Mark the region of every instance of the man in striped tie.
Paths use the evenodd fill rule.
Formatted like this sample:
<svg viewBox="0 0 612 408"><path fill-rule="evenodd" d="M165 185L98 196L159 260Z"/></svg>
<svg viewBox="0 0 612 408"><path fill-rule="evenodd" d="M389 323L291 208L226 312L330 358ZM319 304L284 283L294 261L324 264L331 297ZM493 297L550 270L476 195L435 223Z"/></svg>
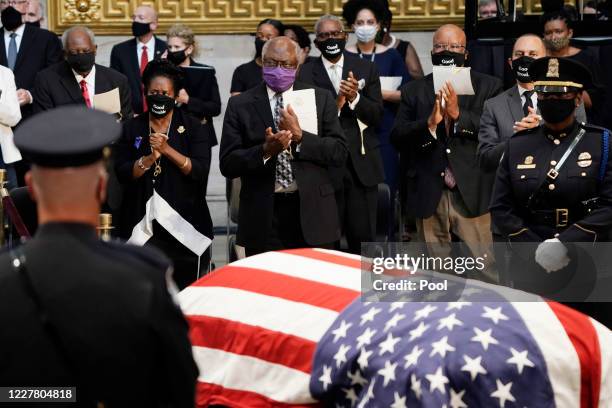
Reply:
<svg viewBox="0 0 612 408"><path fill-rule="evenodd" d="M220 154L222 175L232 178L241 177L242 183L237 243L245 247L247 256L271 250L317 246L330 248L340 235L340 229L333 186L328 172L329 167L343 167L347 153L345 138L338 119L335 101L328 91L295 82L300 50L299 45L285 36L267 41L263 51L263 84L230 99L225 117ZM287 100L302 101L303 105L294 109ZM298 118L297 112L315 112L313 116ZM305 127L308 120L312 127Z"/></svg>

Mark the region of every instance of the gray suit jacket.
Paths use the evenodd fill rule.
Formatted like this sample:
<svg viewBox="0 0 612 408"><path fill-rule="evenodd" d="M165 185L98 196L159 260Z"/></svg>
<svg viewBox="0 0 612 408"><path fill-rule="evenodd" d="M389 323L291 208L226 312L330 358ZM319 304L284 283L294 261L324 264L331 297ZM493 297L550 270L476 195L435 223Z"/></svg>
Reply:
<svg viewBox="0 0 612 408"><path fill-rule="evenodd" d="M496 171L507 141L514 134L513 127L514 123L521 120L525 116L522 109L522 104L517 84L511 88L485 102L480 122L478 140L479 138L478 157L481 168L485 170ZM581 122L586 122L586 112L583 104L581 104L576 111L577 120Z"/></svg>

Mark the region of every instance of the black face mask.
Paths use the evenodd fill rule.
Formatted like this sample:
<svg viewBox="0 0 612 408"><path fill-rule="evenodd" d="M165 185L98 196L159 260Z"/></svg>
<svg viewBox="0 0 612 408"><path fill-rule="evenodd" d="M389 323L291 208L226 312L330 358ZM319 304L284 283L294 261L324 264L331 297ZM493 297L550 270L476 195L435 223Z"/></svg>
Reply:
<svg viewBox="0 0 612 408"><path fill-rule="evenodd" d="M174 51L174 52L168 50L167 55L167 59L175 65L179 65L185 61L188 57L185 53L185 50Z"/></svg>
<svg viewBox="0 0 612 408"><path fill-rule="evenodd" d="M447 50L437 53L432 53L432 61L433 65L438 66L463 66L465 63L465 54L452 52Z"/></svg>
<svg viewBox="0 0 612 408"><path fill-rule="evenodd" d="M331 60L340 57L345 48L346 42L347 41L343 39L329 38L323 41L316 41L317 46L324 58Z"/></svg>
<svg viewBox="0 0 612 408"><path fill-rule="evenodd" d="M26 22L26 26L27 25L34 27L40 28L41 26L40 20L32 22Z"/></svg>
<svg viewBox="0 0 612 408"><path fill-rule="evenodd" d="M0 20L5 30L9 31L13 31L22 25L22 14L12 6L10 6L3 10L0 16Z"/></svg>
<svg viewBox="0 0 612 408"><path fill-rule="evenodd" d="M544 121L548 123L554 124L562 122L567 119L571 115L573 115L576 108L575 99L542 99L538 101L538 108Z"/></svg>
<svg viewBox="0 0 612 408"><path fill-rule="evenodd" d="M255 41L255 47L256 53L255 58L257 58L261 57L264 44L265 44L265 41L259 38L256 38Z"/></svg>
<svg viewBox="0 0 612 408"><path fill-rule="evenodd" d="M146 98L149 111L155 118L161 118L166 116L174 109L175 105L175 101L173 98L166 95L156 94L147 94Z"/></svg>
<svg viewBox="0 0 612 408"><path fill-rule="evenodd" d="M134 37L140 37L145 35L151 32L150 23L143 23L134 21L132 24L132 32Z"/></svg>
<svg viewBox="0 0 612 408"><path fill-rule="evenodd" d="M78 73L88 73L92 68L95 63L95 54L92 52L88 53L70 54L66 55L66 60L69 65L72 69Z"/></svg>
<svg viewBox="0 0 612 408"><path fill-rule="evenodd" d="M523 56L519 58L512 61L512 66L516 79L520 82L524 83L528 83L533 82L529 75L528 71L529 67L535 60L533 57Z"/></svg>

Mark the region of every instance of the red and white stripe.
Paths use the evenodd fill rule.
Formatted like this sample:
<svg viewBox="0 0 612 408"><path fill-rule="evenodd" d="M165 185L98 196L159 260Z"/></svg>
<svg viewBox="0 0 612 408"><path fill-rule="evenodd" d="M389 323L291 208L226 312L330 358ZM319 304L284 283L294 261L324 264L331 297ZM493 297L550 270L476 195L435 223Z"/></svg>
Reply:
<svg viewBox="0 0 612 408"><path fill-rule="evenodd" d="M317 343L343 309L360 295L362 262L359 256L321 249L301 249L261 254L230 264L199 280L178 295L181 307L189 323L194 356L200 371L196 400L198 408L216 404L235 408L272 407L312 407L317 404L308 391L313 357ZM512 302L538 344L545 360L557 407L612 407L612 332L597 322L569 308L554 302ZM473 281L477 285L489 286Z"/></svg>
<svg viewBox="0 0 612 408"><path fill-rule="evenodd" d="M197 403L199 407L218 404L234 407L286 407L313 406L316 402L308 391L312 360L317 343L341 311L361 293L361 262L359 257L334 251L311 249L271 252L247 258L226 266L199 280L178 295L181 307L189 323L194 356L200 371L198 382Z"/></svg>
<svg viewBox="0 0 612 408"><path fill-rule="evenodd" d="M544 358L554 395L555 407L564 407L589 408L596 407L612 407L612 351L612 332L596 321L570 308L555 302L544 302L528 303L512 302L539 346Z"/></svg>

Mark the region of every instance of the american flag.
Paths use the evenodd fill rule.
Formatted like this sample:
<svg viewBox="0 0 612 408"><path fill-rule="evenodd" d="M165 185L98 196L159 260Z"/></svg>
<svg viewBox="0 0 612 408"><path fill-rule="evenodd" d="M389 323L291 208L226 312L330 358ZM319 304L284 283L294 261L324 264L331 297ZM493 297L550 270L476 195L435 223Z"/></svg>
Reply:
<svg viewBox="0 0 612 408"><path fill-rule="evenodd" d="M476 301L485 289L468 288L463 292L463 299L453 302L363 302L358 298L337 319L320 341L315 356L310 385L311 393L327 406L346 407L385 407L395 408L418 407L454 408L477 407L569 407L612 407L612 333L602 325L580 313L554 302L491 302Z"/></svg>
<svg viewBox="0 0 612 408"><path fill-rule="evenodd" d="M216 404L232 407L287 407L312 406L317 403L308 390L313 357L317 343L336 318L360 293L361 262L359 257L338 252L312 249L263 253L228 265L199 280L179 294L180 305L190 325L190 335L195 359L200 371L196 400L198 408Z"/></svg>

